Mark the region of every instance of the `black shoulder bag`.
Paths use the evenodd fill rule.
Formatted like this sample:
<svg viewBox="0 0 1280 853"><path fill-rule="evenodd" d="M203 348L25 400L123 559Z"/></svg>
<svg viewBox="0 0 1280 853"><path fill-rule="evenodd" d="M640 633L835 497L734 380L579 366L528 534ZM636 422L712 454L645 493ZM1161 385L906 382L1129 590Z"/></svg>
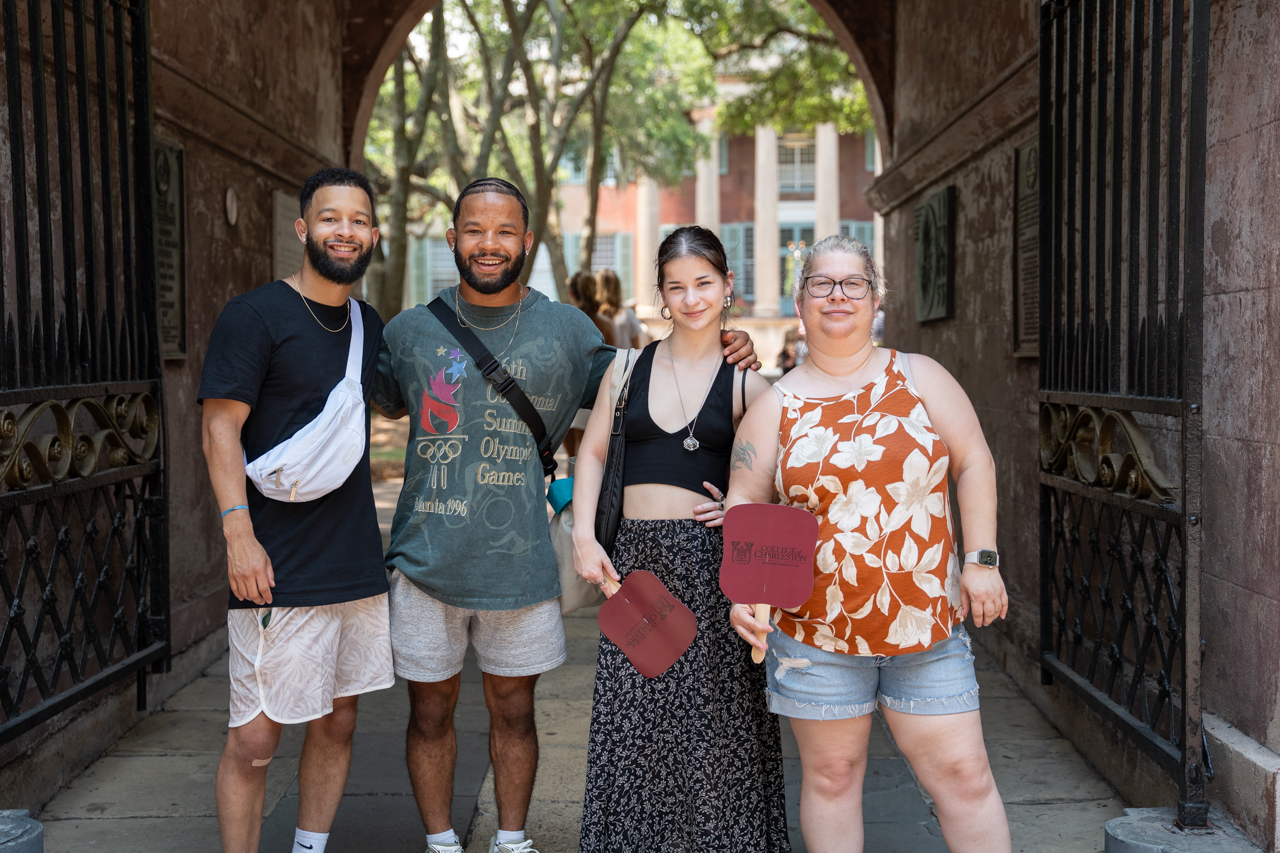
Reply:
<svg viewBox="0 0 1280 853"><path fill-rule="evenodd" d="M625 443L625 410L629 391L630 377L628 373L619 393L614 408L612 424L595 519L595 529L596 539L612 560L614 546L623 512ZM630 352L623 372L630 366ZM606 375L601 381L612 381L610 375Z"/></svg>
<svg viewBox="0 0 1280 853"><path fill-rule="evenodd" d="M445 303L439 296L428 305L429 310L472 358L484 376L513 408L529 429L536 443L544 474L554 476L558 464L554 458L556 448L551 446L544 422L535 407L512 377L471 330L458 322L454 309Z"/></svg>

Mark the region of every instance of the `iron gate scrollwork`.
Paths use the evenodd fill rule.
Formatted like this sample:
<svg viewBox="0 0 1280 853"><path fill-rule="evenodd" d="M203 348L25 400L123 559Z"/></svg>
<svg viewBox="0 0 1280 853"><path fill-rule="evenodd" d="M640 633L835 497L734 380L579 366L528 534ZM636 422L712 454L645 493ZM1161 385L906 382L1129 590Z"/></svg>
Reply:
<svg viewBox="0 0 1280 853"><path fill-rule="evenodd" d="M1186 826L1207 825L1204 785L1207 764L1200 705L1201 413L1203 260L1209 0L1042 0L1040 53L1040 417L1041 661L1045 684L1056 677L1166 767L1179 783L1179 820Z"/></svg>
<svg viewBox="0 0 1280 853"><path fill-rule="evenodd" d="M139 710L146 706L146 670L167 671L169 654L167 505L164 485L161 368L156 319L152 194L152 118L148 0L0 0L5 89L0 121L7 142L0 163L9 191L0 202L0 579L5 608L0 639L0 742L10 741L112 684L136 674Z"/></svg>

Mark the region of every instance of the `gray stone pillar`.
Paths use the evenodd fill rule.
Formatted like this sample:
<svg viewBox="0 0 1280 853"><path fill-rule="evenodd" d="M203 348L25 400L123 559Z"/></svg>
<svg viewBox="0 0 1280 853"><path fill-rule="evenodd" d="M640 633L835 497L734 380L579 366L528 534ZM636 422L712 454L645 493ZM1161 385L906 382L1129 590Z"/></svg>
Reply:
<svg viewBox="0 0 1280 853"><path fill-rule="evenodd" d="M839 233L840 213L839 135L835 123L817 124L815 131L815 241Z"/></svg>
<svg viewBox="0 0 1280 853"><path fill-rule="evenodd" d="M753 315L760 317L779 317L781 275L779 251L777 132L770 127L758 126L755 131L755 192L754 249L755 289Z"/></svg>

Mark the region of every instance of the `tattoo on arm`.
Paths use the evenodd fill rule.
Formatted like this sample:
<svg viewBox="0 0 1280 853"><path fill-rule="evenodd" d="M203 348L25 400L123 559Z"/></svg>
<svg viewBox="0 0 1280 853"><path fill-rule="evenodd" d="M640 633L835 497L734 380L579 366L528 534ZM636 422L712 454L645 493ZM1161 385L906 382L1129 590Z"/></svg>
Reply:
<svg viewBox="0 0 1280 853"><path fill-rule="evenodd" d="M748 470L753 470L753 461L757 454L755 449L751 443L743 440L739 440L734 443L732 451L731 464L731 471L744 467Z"/></svg>

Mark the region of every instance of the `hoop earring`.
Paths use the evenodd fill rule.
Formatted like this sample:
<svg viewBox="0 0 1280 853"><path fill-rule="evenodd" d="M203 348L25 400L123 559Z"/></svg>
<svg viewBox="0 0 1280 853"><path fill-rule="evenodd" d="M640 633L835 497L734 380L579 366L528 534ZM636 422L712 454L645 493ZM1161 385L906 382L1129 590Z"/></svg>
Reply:
<svg viewBox="0 0 1280 853"><path fill-rule="evenodd" d="M733 304L733 300L732 296L726 296L724 303L724 308L727 310L732 308Z"/></svg>
<svg viewBox="0 0 1280 853"><path fill-rule="evenodd" d="M672 319L672 315L669 308L664 305L660 310L660 315L663 319L668 321Z"/></svg>

